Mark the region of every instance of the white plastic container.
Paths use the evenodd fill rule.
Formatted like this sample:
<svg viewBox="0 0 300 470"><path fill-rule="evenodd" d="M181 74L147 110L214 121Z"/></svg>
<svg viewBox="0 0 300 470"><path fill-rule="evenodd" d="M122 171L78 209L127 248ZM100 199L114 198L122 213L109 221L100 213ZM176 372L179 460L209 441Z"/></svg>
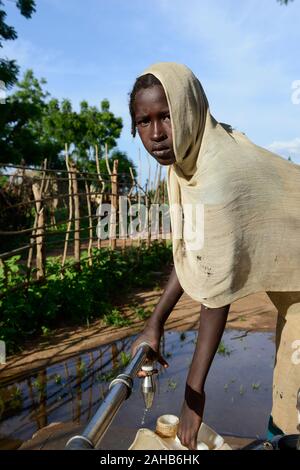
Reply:
<svg viewBox="0 0 300 470"><path fill-rule="evenodd" d="M174 433L175 428L177 432L179 420L175 415L163 415L157 419L156 432L154 432L148 429L144 428L139 429L132 444L129 448L129 450L186 450L187 448L181 445L179 438L174 434L171 437L167 436L163 436L163 432ZM199 430L197 440L197 450L231 450L231 448L225 443L223 438L206 424L202 423Z"/></svg>

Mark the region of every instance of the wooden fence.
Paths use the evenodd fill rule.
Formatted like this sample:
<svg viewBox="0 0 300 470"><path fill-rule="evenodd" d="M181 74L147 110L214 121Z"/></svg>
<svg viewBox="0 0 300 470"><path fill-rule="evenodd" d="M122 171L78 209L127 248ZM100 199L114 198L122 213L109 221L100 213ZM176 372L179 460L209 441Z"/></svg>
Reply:
<svg viewBox="0 0 300 470"><path fill-rule="evenodd" d="M0 189L0 235L1 245L0 262L5 269L5 260L15 255L21 255L20 263L26 264L28 279L32 277L33 268L37 281L46 277L46 258L50 256L59 256L63 270L67 257L72 256L79 268L84 250L89 264L93 264L93 248L109 247L113 249L124 249L129 245L142 243L142 234L137 235L127 234L122 225L128 221L119 219L119 197L124 197L130 209L135 203L139 208L142 204L146 207L147 233L145 241L149 245L153 239L161 237L160 231L153 237L149 231L150 209L151 204L167 203L166 181L161 179L161 168L156 168L154 181L150 182L150 172L146 184L142 188L140 175L136 178L132 167L129 174L118 173L118 160L114 160L112 166L109 161L106 148L105 157L107 171L106 175L101 175L98 152L95 155L95 172L80 171L74 161L70 158L66 146L65 153L66 170L48 168L46 159L40 169L21 165L1 164L0 169L1 184ZM101 209L107 202L111 204L108 239L104 240L97 236L96 228L101 218ZM129 210L129 220L133 216ZM32 224L28 227L28 219Z"/></svg>

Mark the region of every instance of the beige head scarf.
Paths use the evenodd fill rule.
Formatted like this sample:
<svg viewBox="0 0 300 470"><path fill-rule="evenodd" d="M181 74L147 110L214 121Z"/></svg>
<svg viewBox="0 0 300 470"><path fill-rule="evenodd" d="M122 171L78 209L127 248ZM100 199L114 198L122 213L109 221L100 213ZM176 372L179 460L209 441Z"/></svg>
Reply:
<svg viewBox="0 0 300 470"><path fill-rule="evenodd" d="M177 274L182 287L191 297L212 308L226 305L249 294L261 291L300 291L300 167L252 143L245 135L217 122L210 113L207 100L199 81L186 66L174 63L157 63L142 73L151 73L159 79L165 91L170 110L176 163L168 168L168 186L170 207L179 203L182 207L203 205L204 228L200 218L195 218L199 231L204 230L204 244L199 248L190 249L190 242L184 237L179 239L173 235L181 231L180 222L171 209L174 261ZM188 222L188 214L183 208L184 216L183 226Z"/></svg>

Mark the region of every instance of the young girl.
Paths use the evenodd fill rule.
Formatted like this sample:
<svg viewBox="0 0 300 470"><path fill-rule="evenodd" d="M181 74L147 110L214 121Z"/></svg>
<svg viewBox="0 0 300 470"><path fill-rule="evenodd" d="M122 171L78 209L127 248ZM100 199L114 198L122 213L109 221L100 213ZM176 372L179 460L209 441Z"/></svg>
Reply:
<svg viewBox="0 0 300 470"><path fill-rule="evenodd" d="M169 366L158 350L165 322L184 291L202 304L197 342L191 365L187 377L178 433L181 443L190 449L196 449L196 439L203 415L205 403L205 381L225 327L230 304L241 297L260 291L270 292L270 297L285 318L278 330L276 363L273 392L273 428L281 432L295 432L297 421L296 396L300 381L300 365L289 358L290 349L300 337L300 315L290 315L289 306L299 303L300 246L298 232L300 225L300 168L254 144L243 134L233 130L230 126L219 123L211 116L207 99L199 81L186 66L174 63L158 63L146 70L136 81L130 96L130 112L132 120L132 134L138 133L147 151L162 165L168 165L168 189L172 229L174 268L164 291L152 315L132 347L132 356L141 342L147 341L156 353L158 361L164 366ZM286 348L280 348L280 337L284 332ZM173 208L182 207L182 218ZM185 227L193 227L192 233ZM290 368L286 373L287 360Z"/></svg>

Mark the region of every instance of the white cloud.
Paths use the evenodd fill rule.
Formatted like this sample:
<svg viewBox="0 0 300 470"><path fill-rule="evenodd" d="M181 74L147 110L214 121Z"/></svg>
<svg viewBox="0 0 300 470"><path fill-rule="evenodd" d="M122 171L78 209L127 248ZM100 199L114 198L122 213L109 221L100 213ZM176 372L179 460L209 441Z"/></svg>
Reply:
<svg viewBox="0 0 300 470"><path fill-rule="evenodd" d="M286 158L290 156L293 162L296 163L300 164L300 137L297 137L289 141L275 141L271 144L268 147L269 150L282 156Z"/></svg>
<svg viewBox="0 0 300 470"><path fill-rule="evenodd" d="M33 69L36 75L43 75L48 78L51 74L63 77L68 76L76 76L80 80L85 77L95 77L103 74L103 66L99 63L87 62L86 60L83 67L80 67L76 59L67 54L66 51L55 49L50 47L42 48L26 39L20 38L12 42L6 42L1 50L1 55L11 60L16 60L17 64L21 67L21 72L29 68ZM117 71L117 68L109 71L112 73Z"/></svg>
<svg viewBox="0 0 300 470"><path fill-rule="evenodd" d="M300 4L291 4L291 8L283 8L275 2L262 2L258 0L250 0L236 4L235 0L213 2L194 0L190 0L188 8L186 0L163 0L158 2L163 16L177 41L185 44L184 50L179 51L178 60L187 64L201 80L207 95L211 110L216 119L223 120L244 131L256 143L264 146L269 142L289 139L291 134L298 135L299 107L293 106L291 100L291 83L298 78L298 72L295 66L295 46L299 41L299 30L296 26L295 19Z"/></svg>
<svg viewBox="0 0 300 470"><path fill-rule="evenodd" d="M3 56L8 58L11 60L16 60L17 64L24 70L28 68L34 69L34 71L38 70L38 72L43 71L41 72L47 71L47 68L56 63L61 58L62 54L60 51L54 50L45 50L35 45L30 41L23 39L18 39L12 42L7 42L4 44L1 52Z"/></svg>

